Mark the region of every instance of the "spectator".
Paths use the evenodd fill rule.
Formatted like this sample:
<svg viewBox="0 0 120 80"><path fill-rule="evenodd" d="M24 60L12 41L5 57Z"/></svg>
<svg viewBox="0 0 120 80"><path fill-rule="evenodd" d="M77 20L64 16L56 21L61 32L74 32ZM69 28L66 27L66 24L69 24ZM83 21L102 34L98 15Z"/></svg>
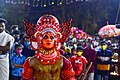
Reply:
<svg viewBox="0 0 120 80"><path fill-rule="evenodd" d="M35 51L32 50L30 45L30 41L28 37L26 35L23 39L23 44L22 42L23 48L22 55L24 55L26 57L31 57L35 55Z"/></svg>
<svg viewBox="0 0 120 80"><path fill-rule="evenodd" d="M74 44L72 40L69 41L67 46L71 49L74 47Z"/></svg>
<svg viewBox="0 0 120 80"><path fill-rule="evenodd" d="M12 35L15 39L15 40L11 49L10 54L10 58L13 54L14 56L15 45L18 44L19 44L20 36L20 31L18 30L14 30L16 31L13 31Z"/></svg>
<svg viewBox="0 0 120 80"><path fill-rule="evenodd" d="M74 46L71 50L72 55L77 55L76 48Z"/></svg>
<svg viewBox="0 0 120 80"><path fill-rule="evenodd" d="M82 46L83 42L82 38L81 40L80 38L77 42L77 46Z"/></svg>
<svg viewBox="0 0 120 80"><path fill-rule="evenodd" d="M89 40L88 39L89 42L85 44L87 45L84 50L83 52L83 56L87 59L88 63L86 64L87 68L91 63L92 65L87 75L87 76L86 80L94 80L94 66L96 55L96 51L93 49L92 44L91 42L93 41Z"/></svg>
<svg viewBox="0 0 120 80"><path fill-rule="evenodd" d="M81 78L84 73L85 69L86 69L86 65L87 61L85 57L83 56L82 55L83 51L83 47L82 46L78 46L77 49L77 55L73 56L72 56L70 60L73 66L73 70L75 71L75 75L77 80Z"/></svg>
<svg viewBox="0 0 120 80"><path fill-rule="evenodd" d="M9 34L5 32L5 25L7 21L5 20L6 19L0 18L0 80L9 80L9 54L8 54L14 42L14 38Z"/></svg>
<svg viewBox="0 0 120 80"><path fill-rule="evenodd" d="M65 51L64 56L68 59L70 59L72 55L71 50L69 47L65 47Z"/></svg>
<svg viewBox="0 0 120 80"><path fill-rule="evenodd" d="M97 69L97 80L102 80L102 77L104 80L108 80L109 79L110 67L112 55L112 51L107 49L107 43L104 41L102 41L101 44L102 49L100 49L97 53L96 61Z"/></svg>
<svg viewBox="0 0 120 80"><path fill-rule="evenodd" d="M11 65L12 71L11 69L12 80L21 80L23 68L22 65L25 61L26 59L26 57L21 54L22 50L22 46L20 44L16 44L15 47L15 52L13 56L12 55L10 62L11 60Z"/></svg>
<svg viewBox="0 0 120 80"><path fill-rule="evenodd" d="M18 43L20 39L20 30L16 30L12 32L12 34L15 39L15 43Z"/></svg>
<svg viewBox="0 0 120 80"><path fill-rule="evenodd" d="M13 33L16 29L17 31L19 26L17 25L16 25L12 25L11 28L11 33Z"/></svg>

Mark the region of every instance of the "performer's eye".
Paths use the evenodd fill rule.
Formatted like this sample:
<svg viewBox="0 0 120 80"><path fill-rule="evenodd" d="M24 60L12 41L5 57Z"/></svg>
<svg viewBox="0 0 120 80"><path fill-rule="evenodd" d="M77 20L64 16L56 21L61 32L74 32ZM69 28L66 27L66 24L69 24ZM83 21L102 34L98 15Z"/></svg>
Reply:
<svg viewBox="0 0 120 80"><path fill-rule="evenodd" d="M42 38L47 39L49 37L46 35Z"/></svg>
<svg viewBox="0 0 120 80"><path fill-rule="evenodd" d="M51 41L53 38L54 40L54 36L50 36Z"/></svg>

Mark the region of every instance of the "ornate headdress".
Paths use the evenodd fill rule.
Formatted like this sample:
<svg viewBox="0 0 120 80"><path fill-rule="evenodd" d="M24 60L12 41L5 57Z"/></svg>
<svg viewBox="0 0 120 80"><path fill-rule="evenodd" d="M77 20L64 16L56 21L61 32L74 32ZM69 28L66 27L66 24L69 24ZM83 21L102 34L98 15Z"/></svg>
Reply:
<svg viewBox="0 0 120 80"><path fill-rule="evenodd" d="M70 33L70 29L71 21L72 21L71 19L67 22L60 24L59 23L57 19L57 18L52 15L50 15L46 14L48 15L43 15L43 16L38 19L40 20L38 20L36 25L28 22L25 20L24 21L26 34L29 36L31 44L31 46L34 50L38 50L41 46L41 41L40 41L42 38L43 34L47 32L51 32L55 35L57 36L57 43L61 42L60 43L65 41L69 35L68 34Z"/></svg>

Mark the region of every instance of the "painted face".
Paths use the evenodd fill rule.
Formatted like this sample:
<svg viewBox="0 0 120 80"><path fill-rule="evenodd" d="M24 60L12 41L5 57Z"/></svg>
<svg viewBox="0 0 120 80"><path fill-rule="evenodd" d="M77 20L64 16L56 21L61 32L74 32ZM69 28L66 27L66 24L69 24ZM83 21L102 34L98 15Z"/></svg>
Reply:
<svg viewBox="0 0 120 80"><path fill-rule="evenodd" d="M44 34L43 37L42 41L43 45L44 48L49 49L53 48L54 46L55 41L55 37L53 33L49 32L48 32Z"/></svg>

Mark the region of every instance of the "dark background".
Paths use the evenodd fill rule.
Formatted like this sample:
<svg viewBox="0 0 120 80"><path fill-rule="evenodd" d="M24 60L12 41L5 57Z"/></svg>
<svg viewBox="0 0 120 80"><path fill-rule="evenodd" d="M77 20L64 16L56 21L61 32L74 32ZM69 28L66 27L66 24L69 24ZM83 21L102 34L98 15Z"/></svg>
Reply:
<svg viewBox="0 0 120 80"><path fill-rule="evenodd" d="M24 31L23 27L23 23L22 20L25 19L32 23L36 24L36 23L40 16L44 15L45 14L51 14L57 17L60 22L61 23L66 21L71 18L72 18L72 26L73 26L77 27L81 29L87 33L91 35L93 35L98 32L99 29L103 26L105 26L107 21L110 23L108 24L116 24L120 23L120 15L119 10L118 12L120 0L52 0L51 1L50 3L49 1L51 0L4 0L0 0L0 17L2 17L8 20L7 27L8 30L10 31L11 26L14 25L19 25L19 29L22 31ZM24 3L18 3L19 1ZM52 4L52 1L54 2L53 6ZM29 1L30 2L25 2L25 1ZM59 3L62 1L62 4ZM69 2L66 2L67 1ZM44 6L45 5L47 6Z"/></svg>

